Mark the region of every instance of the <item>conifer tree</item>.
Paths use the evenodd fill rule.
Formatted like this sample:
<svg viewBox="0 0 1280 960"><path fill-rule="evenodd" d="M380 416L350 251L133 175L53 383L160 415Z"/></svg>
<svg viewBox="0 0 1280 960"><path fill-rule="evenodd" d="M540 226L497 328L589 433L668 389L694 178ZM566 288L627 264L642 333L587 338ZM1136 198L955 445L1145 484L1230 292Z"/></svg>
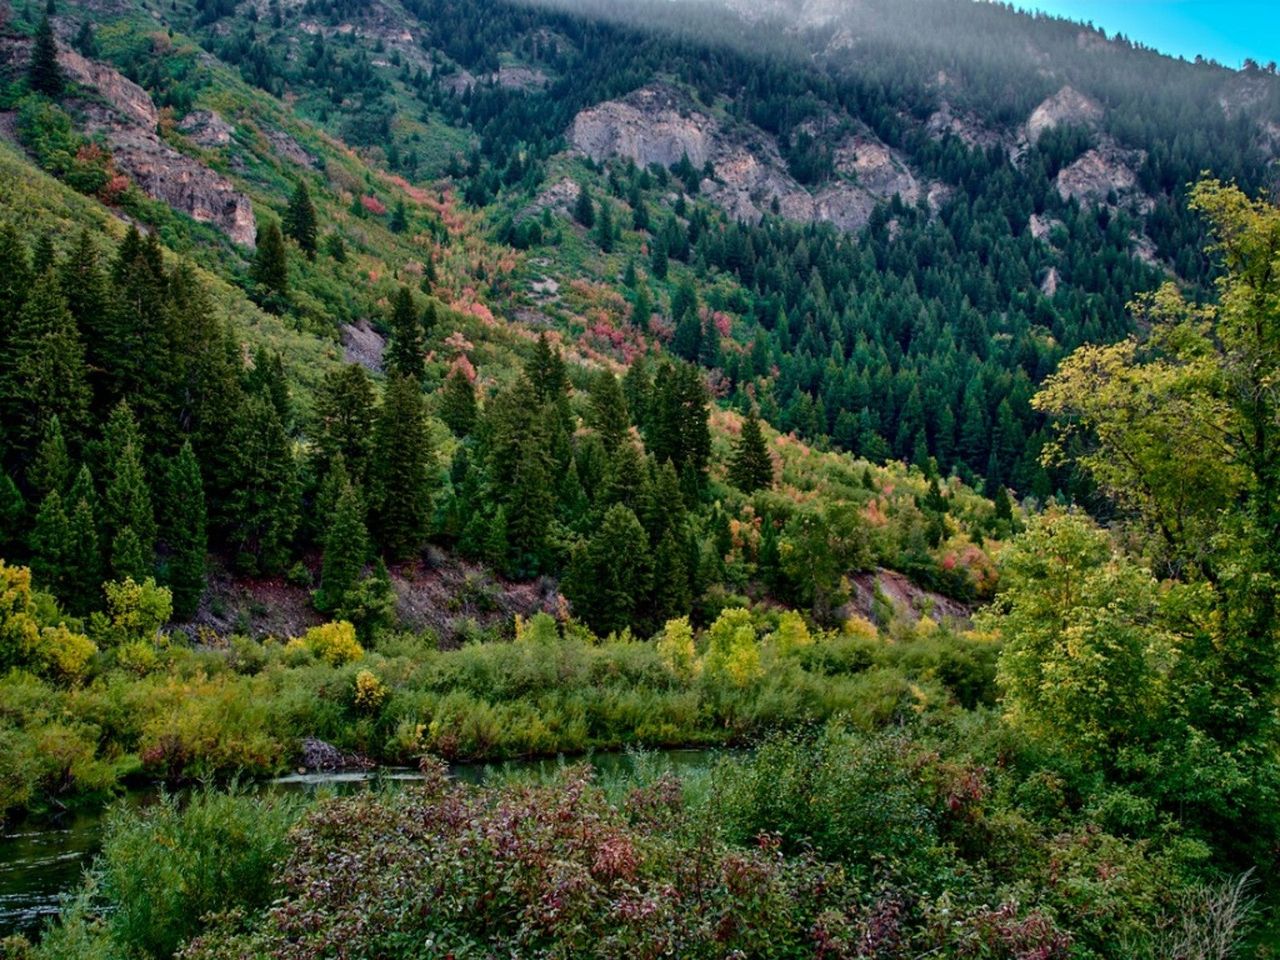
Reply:
<svg viewBox="0 0 1280 960"><path fill-rule="evenodd" d="M252 265L250 276L253 283L255 299L263 308L276 313L283 312L288 303L289 290L287 253L279 224L271 220L258 230L256 251Z"/></svg>
<svg viewBox="0 0 1280 960"><path fill-rule="evenodd" d="M110 567L113 580L122 581L128 578L140 583L151 576L152 563L148 552L143 546L139 538L131 527L126 527L118 531L111 544Z"/></svg>
<svg viewBox="0 0 1280 960"><path fill-rule="evenodd" d="M406 206L403 199L399 199L393 209L392 215L389 224L389 229L394 233L400 234L405 232L408 228L408 214Z"/></svg>
<svg viewBox="0 0 1280 960"><path fill-rule="evenodd" d="M594 226L596 218L595 211L595 205L586 184L580 182L578 194L574 209L574 219L585 228L590 229Z"/></svg>
<svg viewBox="0 0 1280 960"><path fill-rule="evenodd" d="M292 423L292 406L290 401L288 383L285 373L283 357L279 351L270 351L264 346L260 346L254 351L253 364L245 378L245 386L249 393L263 396L271 405L287 433Z"/></svg>
<svg viewBox="0 0 1280 960"><path fill-rule="evenodd" d="M69 520L68 554L63 591L60 598L68 611L79 616L86 616L100 606L103 577L101 550L98 534L98 521L92 500L85 496L75 497L73 492L70 502L74 503Z"/></svg>
<svg viewBox="0 0 1280 960"><path fill-rule="evenodd" d="M32 91L51 98L58 98L65 88L65 79L57 58L57 47L50 16L46 13L39 26L35 36L28 73L29 84Z"/></svg>
<svg viewBox="0 0 1280 960"><path fill-rule="evenodd" d="M44 434L36 450L35 457L27 472L27 479L36 495L41 498L54 491L65 493L73 478L73 467L61 427L60 419L55 413L45 425Z"/></svg>
<svg viewBox="0 0 1280 960"><path fill-rule="evenodd" d="M110 478L106 492L104 525L111 539L112 573L116 580L131 576L140 581L151 574L154 557L157 531L151 493L138 450L131 441L111 457Z"/></svg>
<svg viewBox="0 0 1280 960"><path fill-rule="evenodd" d="M376 401L372 382L366 370L357 364L347 364L326 374L319 391L316 405L320 427L317 442L319 461L317 474L327 475L338 456L343 459L346 470L353 483L362 486L366 484L369 458L372 450L374 428L376 421Z"/></svg>
<svg viewBox="0 0 1280 960"><path fill-rule="evenodd" d="M635 514L626 506L616 505L608 510L598 531L585 546L576 551L566 583L566 592L576 614L600 635L622 630L636 623L637 613L652 587L652 562L647 537Z"/></svg>
<svg viewBox="0 0 1280 960"><path fill-rule="evenodd" d="M150 427L155 425L154 401L165 374L165 362L158 354L167 342L165 310L167 281L161 251L154 234L144 238L131 226L119 248L111 269L110 300L100 335L91 343L88 354L90 365L100 372L98 403L100 410L127 398L139 419Z"/></svg>
<svg viewBox="0 0 1280 960"><path fill-rule="evenodd" d="M774 483L773 464L763 434L757 410L753 406L744 422L739 438L735 441L729 472L730 483L749 495L757 490L770 488Z"/></svg>
<svg viewBox="0 0 1280 960"><path fill-rule="evenodd" d="M369 557L369 544L363 500L348 476L343 461L339 458L334 464L327 481L337 493L331 522L324 538L323 562L320 586L316 596L316 607L323 612L330 612L341 608L360 578Z"/></svg>
<svg viewBox="0 0 1280 960"><path fill-rule="evenodd" d="M24 545L24 530L27 507L25 500L17 485L7 473L0 471L0 556L14 556Z"/></svg>
<svg viewBox="0 0 1280 960"><path fill-rule="evenodd" d="M589 424L597 432L607 451L611 453L617 449L629 432L630 422L622 389L617 377L610 371L606 369L600 371L592 380L589 397Z"/></svg>
<svg viewBox="0 0 1280 960"><path fill-rule="evenodd" d="M314 260L317 249L317 215L305 179L300 178L295 185L284 220L284 231L293 239L308 258Z"/></svg>
<svg viewBox="0 0 1280 960"><path fill-rule="evenodd" d="M392 376L409 378L416 384L420 384L425 370L424 339L422 326L411 291L402 285L394 298L390 320L390 340L384 360L387 370Z"/></svg>
<svg viewBox="0 0 1280 960"><path fill-rule="evenodd" d="M692 605L692 599L688 569L688 547L679 541L674 530L666 530L654 553L654 570L652 594L652 617L655 622L662 622L688 614Z"/></svg>
<svg viewBox="0 0 1280 960"><path fill-rule="evenodd" d="M547 560L547 536L555 511L553 462L549 453L545 421L529 431L521 441L512 485L505 504L506 536L512 563L508 571L515 576L531 576L544 568Z"/></svg>
<svg viewBox="0 0 1280 960"><path fill-rule="evenodd" d="M30 292L34 278L26 245L16 226L9 221L0 226L0 351L4 351L16 325L17 318Z"/></svg>
<svg viewBox="0 0 1280 960"><path fill-rule="evenodd" d="M625 505L638 513L642 513L642 506L646 499L648 478L640 452L633 443L621 443L610 458L599 501L602 506Z"/></svg>
<svg viewBox="0 0 1280 960"><path fill-rule="evenodd" d="M646 283L638 283L635 288L630 315L631 324L641 331L649 331L653 308L652 299Z"/></svg>
<svg viewBox="0 0 1280 960"><path fill-rule="evenodd" d="M602 252L607 254L613 252L615 240L613 219L610 202L606 199L601 201L595 225L595 236L596 242Z"/></svg>
<svg viewBox="0 0 1280 960"><path fill-rule="evenodd" d="M446 378L439 393L437 415L459 439L468 436L474 428L477 416L477 406L474 386L464 370L456 365Z"/></svg>
<svg viewBox="0 0 1280 960"><path fill-rule="evenodd" d="M74 436L80 434L88 421L89 391L85 376L84 348L61 293L56 276L50 270L37 280L8 334L0 360L0 410L4 438L10 446L29 455L40 441L48 417L57 414L63 432Z"/></svg>
<svg viewBox="0 0 1280 960"><path fill-rule="evenodd" d="M388 384L375 429L371 476L370 510L376 541L386 558L393 561L407 559L420 549L427 536L432 501L431 474L434 453L426 425L421 392L417 382L399 375Z"/></svg>
<svg viewBox="0 0 1280 960"><path fill-rule="evenodd" d="M180 619L189 619L195 614L204 591L207 556L207 526L205 496L199 465L190 442L186 442L169 465L166 491L164 540L167 548L167 570L166 583L171 589L174 615Z"/></svg>
<svg viewBox="0 0 1280 960"><path fill-rule="evenodd" d="M252 574L276 574L285 568L291 555L293 539L298 525L299 491L296 464L290 443L276 410L264 396L250 395L245 401L232 432L231 448L233 452L231 468L234 479L226 506L229 539L236 551L236 564L242 571Z"/></svg>
<svg viewBox="0 0 1280 960"><path fill-rule="evenodd" d="M68 561L71 551L71 537L70 524L61 494L55 489L44 498L37 513L31 536L31 565L32 575L38 584L56 595L61 595L64 589Z"/></svg>

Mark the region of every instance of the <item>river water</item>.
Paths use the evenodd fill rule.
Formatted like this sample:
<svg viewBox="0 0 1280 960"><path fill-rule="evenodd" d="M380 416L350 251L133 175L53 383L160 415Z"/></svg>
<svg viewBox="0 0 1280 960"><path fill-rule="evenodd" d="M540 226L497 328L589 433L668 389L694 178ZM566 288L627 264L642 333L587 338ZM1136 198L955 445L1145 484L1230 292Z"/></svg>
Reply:
<svg viewBox="0 0 1280 960"><path fill-rule="evenodd" d="M84 872L99 849L105 820L105 810L92 810L28 819L4 826L0 839L0 938L16 932L34 936L55 916L64 900L80 888ZM345 793L420 779L414 770L384 769L371 771L296 774L257 784L257 789L320 793ZM550 777L565 761L557 759L537 759L488 764L458 764L449 768L453 778L480 785L497 777L516 775L538 777ZM679 774L704 770L724 752L691 749L644 753L647 762L654 762ZM628 774L638 761L635 755L624 753L603 753L587 758L602 776ZM153 788L126 793L123 803L147 804L158 795Z"/></svg>

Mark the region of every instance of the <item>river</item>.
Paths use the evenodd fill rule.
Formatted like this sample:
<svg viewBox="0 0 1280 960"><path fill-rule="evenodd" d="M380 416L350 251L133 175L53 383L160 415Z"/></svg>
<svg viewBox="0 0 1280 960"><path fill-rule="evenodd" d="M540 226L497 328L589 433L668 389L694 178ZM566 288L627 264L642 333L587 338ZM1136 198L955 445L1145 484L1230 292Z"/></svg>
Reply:
<svg viewBox="0 0 1280 960"><path fill-rule="evenodd" d="M35 935L56 914L66 897L79 889L84 873L100 846L106 810L69 811L55 816L31 817L6 825L0 839L0 938L15 933ZM255 784L257 789L294 791L306 793L343 793L420 779L414 770L397 768L368 771L307 773L285 776ZM496 777L516 774L544 778L554 773L566 760L545 758L494 763L456 764L450 767L451 776L463 782L482 784ZM680 774L706 769L723 751L693 749L650 752L642 755ZM587 757L601 775L624 775L634 768L637 759L634 754L609 752ZM122 802L146 804L159 795L154 788L129 791Z"/></svg>

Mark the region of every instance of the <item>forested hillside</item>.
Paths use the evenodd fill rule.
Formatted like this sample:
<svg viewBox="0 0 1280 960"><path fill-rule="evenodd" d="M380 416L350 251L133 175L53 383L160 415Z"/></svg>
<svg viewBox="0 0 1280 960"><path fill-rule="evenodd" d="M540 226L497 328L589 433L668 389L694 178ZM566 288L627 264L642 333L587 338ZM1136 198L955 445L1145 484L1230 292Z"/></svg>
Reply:
<svg viewBox="0 0 1280 960"><path fill-rule="evenodd" d="M0 941L0 957L293 957L348 956L1149 957L1269 956L1277 841L1276 413L1272 401L1278 215L1267 196L1280 146L1280 84L1273 66L1181 62L1086 27L965 0L716 2L441 0L55 0L0 9L0 817L98 805L131 785L267 778L297 766L422 766L424 786L312 807L219 789L115 816L94 879L38 946ZM553 782L478 789L446 784L439 762L694 746L743 748L700 780L642 765L634 780L600 784L576 767ZM136 864L169 857L144 880Z"/></svg>

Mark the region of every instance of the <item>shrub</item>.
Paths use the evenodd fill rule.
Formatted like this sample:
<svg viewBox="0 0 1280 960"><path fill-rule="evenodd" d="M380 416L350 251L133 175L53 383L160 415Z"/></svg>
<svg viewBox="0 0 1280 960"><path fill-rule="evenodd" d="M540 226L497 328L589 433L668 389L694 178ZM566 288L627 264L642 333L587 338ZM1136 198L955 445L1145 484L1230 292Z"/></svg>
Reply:
<svg viewBox="0 0 1280 960"><path fill-rule="evenodd" d="M291 641L291 646L299 642L323 660L333 666L354 662L362 658L364 651L357 640L354 626L348 621L336 621L309 629L300 640Z"/></svg>

